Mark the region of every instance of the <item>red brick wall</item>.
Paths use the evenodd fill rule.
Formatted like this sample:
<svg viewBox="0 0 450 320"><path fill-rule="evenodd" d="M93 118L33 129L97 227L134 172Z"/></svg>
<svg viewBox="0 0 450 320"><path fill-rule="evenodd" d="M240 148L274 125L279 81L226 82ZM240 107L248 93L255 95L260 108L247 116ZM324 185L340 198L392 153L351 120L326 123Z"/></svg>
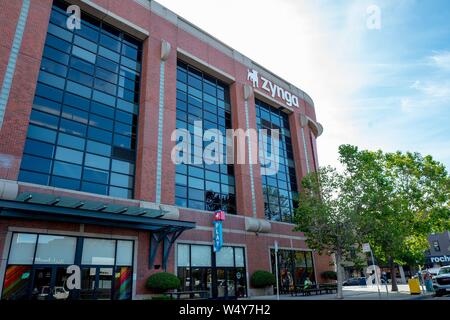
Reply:
<svg viewBox="0 0 450 320"><path fill-rule="evenodd" d="M174 204L175 168L170 158L170 152L175 143L169 140L176 123L176 73L177 47L234 77L236 81L230 87L232 108L233 126L245 129L245 118L243 88L244 84L250 84L247 80L247 67L234 59L146 9L133 1L118 1L94 0L97 4L130 21L149 32L150 36L143 42L143 60L136 168L135 193L136 199L155 202L156 182L156 164L159 102L160 58L161 39L171 43L172 50L165 66L165 85L162 175L162 203ZM3 125L0 131L0 158L11 158L11 165L0 167L0 178L17 180L34 94L48 23L52 0L32 1ZM282 237L276 238L275 234L301 237L302 233L292 232L293 225L272 223L271 236L245 233L244 219L240 217L229 217L225 223L224 228L238 230L239 233L224 232L225 243L246 245L247 262L249 274L258 269L270 270L269 247L273 246L274 239L278 240L280 247L306 248L304 241ZM0 21L4 21L0 35L0 79L3 79L21 6L21 1L0 0ZM315 109L300 98L300 108L294 107L290 119L291 130L298 183L306 172L305 156L300 131L299 114L304 113L315 120ZM138 261L138 293L145 293L144 280L154 271L148 270L148 234L144 232L86 226L86 231L105 233L123 233L137 236L139 240ZM252 216L251 194L249 165L237 165L235 169L238 213L242 216ZM0 219L0 250L8 225L21 226L38 226L64 230L79 229L78 225L23 221ZM258 218L264 219L264 206L259 165L254 165L253 168ZM181 219L196 221L198 225L212 227L210 214L181 209ZM212 235L210 230L191 230L182 235L181 240L202 241L211 242ZM249 98L249 122L251 128L256 128L256 120L254 100ZM317 272L329 269L329 257L316 257ZM70 193L58 190L22 187L21 191L36 191L70 195ZM313 161L308 129L305 129L306 140L311 168ZM169 271L173 271L174 257L172 252L169 262ZM122 203L131 203L124 200L116 200ZM277 98L280 104L285 103ZM98 197L101 202L105 198Z"/></svg>

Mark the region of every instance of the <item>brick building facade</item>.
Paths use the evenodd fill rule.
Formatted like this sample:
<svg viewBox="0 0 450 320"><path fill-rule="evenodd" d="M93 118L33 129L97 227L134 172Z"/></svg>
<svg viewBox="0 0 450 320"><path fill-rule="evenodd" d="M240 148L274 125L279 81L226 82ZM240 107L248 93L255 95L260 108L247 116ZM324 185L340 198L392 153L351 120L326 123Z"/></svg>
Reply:
<svg viewBox="0 0 450 320"><path fill-rule="evenodd" d="M0 78L1 82L0 111L0 294L4 300L37 297L66 297L65 268L71 264L81 268L82 288L77 297L89 299L141 299L150 293L144 286L148 276L163 269L178 275L185 291L206 290L212 298L237 297L255 294L249 283L250 275L257 270L273 271L273 243L278 242L282 277L290 279L290 286L300 285L306 275L321 283L320 272L332 269L331 258L309 250L302 233L294 232L289 219L292 215L296 193L302 177L318 167L316 139L323 131L316 119L313 101L307 94L155 2L142 0L12 1L0 0ZM206 121L206 115L222 128L232 129L284 128L285 175L280 179L263 176L260 164L238 164L227 166L197 168L197 176L192 176L193 166L179 167L172 162L171 152L177 143L171 139L172 132L182 124L190 131L191 112L198 109L197 119ZM213 219L211 211L228 211L223 226L223 248L220 254L212 251ZM81 28L68 29L66 8L74 4L81 8Z"/></svg>

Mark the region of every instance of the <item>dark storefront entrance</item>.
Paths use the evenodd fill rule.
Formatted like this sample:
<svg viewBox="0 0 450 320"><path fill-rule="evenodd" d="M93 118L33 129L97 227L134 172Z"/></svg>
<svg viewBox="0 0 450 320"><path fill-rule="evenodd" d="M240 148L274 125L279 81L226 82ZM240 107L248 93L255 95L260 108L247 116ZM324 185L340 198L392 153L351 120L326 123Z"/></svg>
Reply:
<svg viewBox="0 0 450 320"><path fill-rule="evenodd" d="M295 288L302 288L307 277L313 283L315 283L315 276L313 259L311 251L282 250L278 250L278 259L279 277L280 293L287 293L291 291ZM275 251L271 248L271 261L273 274L275 272Z"/></svg>
<svg viewBox="0 0 450 320"><path fill-rule="evenodd" d="M177 244L177 272L182 282L182 286L181 290L186 292L193 291L204 291L209 298L214 299L234 299L247 296L246 274L244 248L238 247L224 247L217 253L213 253L212 246L204 245ZM200 293L195 293L195 295L200 295Z"/></svg>
<svg viewBox="0 0 450 320"><path fill-rule="evenodd" d="M129 240L103 239L44 234L24 233L13 233L2 293L2 300L22 300L26 299L39 300L66 300L70 299L109 300L126 300L132 298L132 279L134 242ZM68 275L67 268L72 265L80 267L81 275L81 290L69 290L67 286Z"/></svg>

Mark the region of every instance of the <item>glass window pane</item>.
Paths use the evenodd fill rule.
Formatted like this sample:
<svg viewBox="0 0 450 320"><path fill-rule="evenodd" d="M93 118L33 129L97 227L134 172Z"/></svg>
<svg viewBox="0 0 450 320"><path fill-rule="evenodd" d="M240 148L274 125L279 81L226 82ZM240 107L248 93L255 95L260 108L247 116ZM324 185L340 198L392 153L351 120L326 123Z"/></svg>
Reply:
<svg viewBox="0 0 450 320"><path fill-rule="evenodd" d="M62 147L57 147L56 150L55 159L78 164L81 164L83 160L83 153L81 152L66 148Z"/></svg>
<svg viewBox="0 0 450 320"><path fill-rule="evenodd" d="M114 265L115 259L114 260L115 250L115 240L99 239L95 239L85 238L83 242L82 259L82 264L91 265Z"/></svg>
<svg viewBox="0 0 450 320"><path fill-rule="evenodd" d="M109 175L108 171L104 171L95 169L87 168L87 166L84 170L83 177L84 180L103 184L108 184L109 179Z"/></svg>
<svg viewBox="0 0 450 320"><path fill-rule="evenodd" d="M206 267L211 266L211 247L209 246L192 245L191 248L191 266L194 267L198 267L202 266Z"/></svg>
<svg viewBox="0 0 450 320"><path fill-rule="evenodd" d="M108 158L95 155L87 153L85 159L85 165L90 166L96 168L108 170L109 169L109 165L110 159Z"/></svg>
<svg viewBox="0 0 450 320"><path fill-rule="evenodd" d="M83 182L81 186L81 190L85 192L89 192L98 194L107 195L108 193L108 186L106 185L93 183L87 182Z"/></svg>
<svg viewBox="0 0 450 320"><path fill-rule="evenodd" d="M46 235L39 235L37 248L36 252L35 263L38 264L73 264L74 262L76 246L76 242L77 242L75 237L62 236Z"/></svg>
<svg viewBox="0 0 450 320"><path fill-rule="evenodd" d="M216 263L217 267L233 267L234 265L233 247L222 247L220 251L216 252Z"/></svg>
<svg viewBox="0 0 450 320"><path fill-rule="evenodd" d="M112 165L111 170L113 171L131 175L134 174L134 165L131 163L123 161L121 161L113 159L112 161Z"/></svg>
<svg viewBox="0 0 450 320"><path fill-rule="evenodd" d="M109 195L113 197L126 198L130 198L132 197L132 193L130 189L127 189L116 187L111 186Z"/></svg>
<svg viewBox="0 0 450 320"><path fill-rule="evenodd" d="M126 241L118 240L117 243L117 250L116 265L121 266L130 266L132 265L133 253L133 242L131 241Z"/></svg>
<svg viewBox="0 0 450 320"><path fill-rule="evenodd" d="M177 266L180 267L189 267L190 265L189 256L190 258L189 251L189 245L181 244L180 243L177 247Z"/></svg>
<svg viewBox="0 0 450 320"><path fill-rule="evenodd" d="M235 248L235 266L238 267L245 267L244 249L242 248Z"/></svg>
<svg viewBox="0 0 450 320"><path fill-rule="evenodd" d="M90 152L102 155L109 156L111 155L111 146L106 144L104 144L97 142L88 140L87 144L87 148L86 150Z"/></svg>
<svg viewBox="0 0 450 320"><path fill-rule="evenodd" d="M57 161L55 161L53 169L53 174L56 175L64 177L76 179L80 179L81 177L81 173L82 167L77 165L70 164Z"/></svg>
<svg viewBox="0 0 450 320"><path fill-rule="evenodd" d="M36 234L14 233L12 240L11 246L8 263L11 264L33 264L33 258L35 250L37 236Z"/></svg>

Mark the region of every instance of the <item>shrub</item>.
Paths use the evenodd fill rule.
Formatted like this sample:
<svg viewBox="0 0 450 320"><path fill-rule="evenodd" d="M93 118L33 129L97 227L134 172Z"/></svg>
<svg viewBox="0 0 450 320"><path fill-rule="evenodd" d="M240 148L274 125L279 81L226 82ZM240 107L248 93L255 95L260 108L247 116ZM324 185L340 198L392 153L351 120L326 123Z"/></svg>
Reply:
<svg viewBox="0 0 450 320"><path fill-rule="evenodd" d="M160 295L158 296L154 296L153 295L152 300L174 300L174 298L169 297L171 296L165 295Z"/></svg>
<svg viewBox="0 0 450 320"><path fill-rule="evenodd" d="M181 283L180 282L179 278L174 275L170 273L163 272L159 272L152 275L147 279L146 286L147 288L152 290L156 292L165 292L169 290L177 289L179 288Z"/></svg>
<svg viewBox="0 0 450 320"><path fill-rule="evenodd" d="M337 275L335 271L325 271L321 273L322 278L329 280L337 280Z"/></svg>
<svg viewBox="0 0 450 320"><path fill-rule="evenodd" d="M275 284L276 280L275 276L271 273L266 271L260 270L258 270L253 273L251 277L251 283L252 287L257 288L264 288Z"/></svg>

